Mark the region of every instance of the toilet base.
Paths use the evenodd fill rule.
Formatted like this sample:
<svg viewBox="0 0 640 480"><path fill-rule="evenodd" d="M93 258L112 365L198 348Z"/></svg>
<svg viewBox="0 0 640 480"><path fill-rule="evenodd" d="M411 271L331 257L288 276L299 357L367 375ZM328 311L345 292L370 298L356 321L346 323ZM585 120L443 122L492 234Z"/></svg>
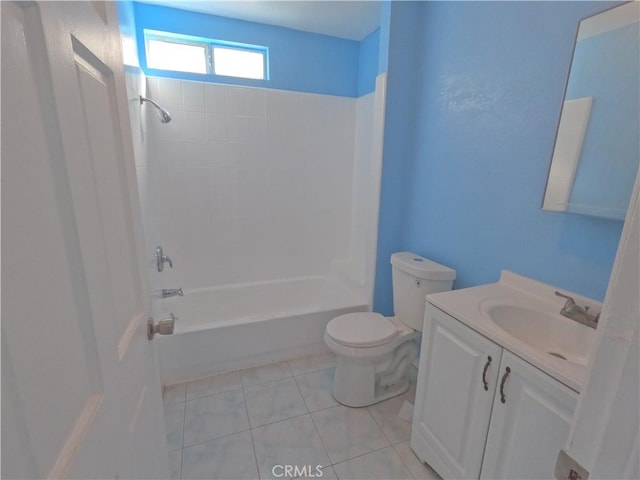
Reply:
<svg viewBox="0 0 640 480"><path fill-rule="evenodd" d="M332 395L337 402L343 405L351 407L362 407L371 405L404 393L409 389L410 384L405 374L395 383L382 387L376 379L375 364L354 362L351 358L347 360L338 357L332 388Z"/></svg>
<svg viewBox="0 0 640 480"><path fill-rule="evenodd" d="M386 388L375 389L377 390L381 390L376 392L376 403L380 402L387 399L400 395L404 393L409 389L410 385L410 381L405 381L398 384L390 386Z"/></svg>

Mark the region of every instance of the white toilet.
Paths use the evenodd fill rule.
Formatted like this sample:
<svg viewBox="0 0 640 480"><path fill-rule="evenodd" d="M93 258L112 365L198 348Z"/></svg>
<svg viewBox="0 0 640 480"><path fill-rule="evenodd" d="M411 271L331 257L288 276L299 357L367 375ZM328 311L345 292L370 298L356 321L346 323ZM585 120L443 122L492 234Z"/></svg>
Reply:
<svg viewBox="0 0 640 480"><path fill-rule="evenodd" d="M405 392L409 386L407 375L408 368L417 358L425 308L425 298L427 294L450 290L456 274L454 270L409 252L399 252L391 255L393 291L394 317L385 317L377 313L369 312L350 313L336 317L327 324L324 336L325 343L335 353L337 362L332 389L333 396L340 403L354 408L370 405Z"/></svg>

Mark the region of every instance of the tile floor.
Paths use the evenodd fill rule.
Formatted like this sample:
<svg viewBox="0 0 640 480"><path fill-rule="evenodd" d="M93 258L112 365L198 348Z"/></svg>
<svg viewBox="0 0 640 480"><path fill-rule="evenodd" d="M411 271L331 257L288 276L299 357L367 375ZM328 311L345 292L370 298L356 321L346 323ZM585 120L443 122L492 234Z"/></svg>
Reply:
<svg viewBox="0 0 640 480"><path fill-rule="evenodd" d="M330 388L335 365L332 354L322 354L198 379L164 388L163 396L173 479L249 479L288 478L281 469L271 470L276 465L294 465L311 468L309 477L328 479L439 479L436 473L418 460L409 447L410 423L401 419L397 415L405 399L414 402L415 385L405 394L366 408L349 408L338 404L331 395ZM322 476L315 470L317 465L322 469Z"/></svg>

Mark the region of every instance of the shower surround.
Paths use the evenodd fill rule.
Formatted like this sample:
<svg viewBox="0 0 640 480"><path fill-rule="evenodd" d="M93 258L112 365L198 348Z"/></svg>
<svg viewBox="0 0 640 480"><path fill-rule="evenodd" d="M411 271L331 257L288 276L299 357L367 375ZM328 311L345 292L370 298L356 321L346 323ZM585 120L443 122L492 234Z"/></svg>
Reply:
<svg viewBox="0 0 640 480"><path fill-rule="evenodd" d="M338 313L370 309L375 256L385 75L378 77L376 92L357 98L147 77L145 94L170 112L172 123L160 124L151 108L143 107L141 122L133 119L134 136L139 135L137 166L152 289L183 287L186 296L178 302L154 299L154 314L158 319L171 310L179 317L174 337L158 338L158 351L164 383L226 369L244 367L260 361L281 359L307 352L325 350L321 335L327 322ZM161 245L175 264L161 273L152 268L155 245ZM224 298L233 298L239 309L235 316L216 307ZM215 342L224 342L225 356L210 353L223 345ZM260 293L272 292L272 301L264 302ZM297 301L294 297L313 299L312 305ZM247 340L259 331L261 342ZM192 307L192 300L209 307Z"/></svg>
<svg viewBox="0 0 640 480"><path fill-rule="evenodd" d="M211 84L160 78L147 78L147 94L171 113L173 121L167 125L148 119L149 160L146 168L155 191L147 191L155 206L147 214L156 238L175 261L175 268L153 276L152 286L157 289L175 284L190 289L312 275L326 272L331 260L348 257L349 250L354 156L355 99L343 97Z"/></svg>

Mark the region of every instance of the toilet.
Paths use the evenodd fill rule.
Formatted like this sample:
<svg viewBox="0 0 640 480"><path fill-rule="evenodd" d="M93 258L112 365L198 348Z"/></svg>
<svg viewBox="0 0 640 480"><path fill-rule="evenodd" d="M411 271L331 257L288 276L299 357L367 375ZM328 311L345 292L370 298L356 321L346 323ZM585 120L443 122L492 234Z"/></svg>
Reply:
<svg viewBox="0 0 640 480"><path fill-rule="evenodd" d="M409 388L409 382L407 378L408 368L416 359L418 354L427 294L451 290L456 274L454 270L410 252L398 252L391 255L393 292L394 317L386 317L374 312L350 313L333 318L327 325L324 336L325 343L336 355L336 366L331 393L339 403L352 407L360 407L370 405L403 393Z"/></svg>

